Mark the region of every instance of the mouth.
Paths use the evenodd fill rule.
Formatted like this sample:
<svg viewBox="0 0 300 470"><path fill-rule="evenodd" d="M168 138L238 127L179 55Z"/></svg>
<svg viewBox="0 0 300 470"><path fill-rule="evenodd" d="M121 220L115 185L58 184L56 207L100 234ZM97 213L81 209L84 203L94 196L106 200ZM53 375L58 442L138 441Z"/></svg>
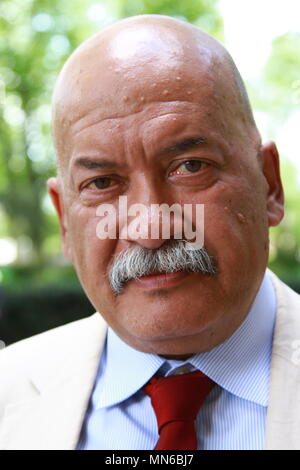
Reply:
<svg viewBox="0 0 300 470"><path fill-rule="evenodd" d="M184 279L192 273L185 271L175 271L177 272L165 273L153 273L150 275L143 276L133 281L132 282L139 288L148 289L163 288L170 287L179 283Z"/></svg>

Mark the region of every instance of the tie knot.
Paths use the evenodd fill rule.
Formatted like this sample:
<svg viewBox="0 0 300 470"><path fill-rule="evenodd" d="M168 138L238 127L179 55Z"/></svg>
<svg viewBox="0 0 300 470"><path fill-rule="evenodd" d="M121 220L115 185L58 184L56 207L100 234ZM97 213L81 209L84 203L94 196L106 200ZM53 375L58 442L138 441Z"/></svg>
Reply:
<svg viewBox="0 0 300 470"><path fill-rule="evenodd" d="M201 406L210 390L212 389L214 382L208 377L200 371L195 372L159 378L153 377L143 388L146 393L150 396L152 405L157 418L158 428L160 434L162 427L171 422L178 421L194 421Z"/></svg>

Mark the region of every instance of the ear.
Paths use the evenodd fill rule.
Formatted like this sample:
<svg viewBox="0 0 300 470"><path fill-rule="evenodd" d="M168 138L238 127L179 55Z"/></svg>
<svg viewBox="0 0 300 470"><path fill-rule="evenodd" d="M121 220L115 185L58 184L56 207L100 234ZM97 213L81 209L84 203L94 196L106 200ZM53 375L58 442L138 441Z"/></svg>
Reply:
<svg viewBox="0 0 300 470"><path fill-rule="evenodd" d="M261 156L264 176L268 185L267 200L268 226L275 226L279 224L284 215L284 196L280 173L279 154L276 146L274 142L268 142L261 147Z"/></svg>
<svg viewBox="0 0 300 470"><path fill-rule="evenodd" d="M65 215L62 194L61 183L61 179L52 177L47 181L48 191L56 210L58 216L60 228L61 236L63 244L63 250L66 257L72 261L72 257L70 245L69 241L68 230L67 225L65 219Z"/></svg>

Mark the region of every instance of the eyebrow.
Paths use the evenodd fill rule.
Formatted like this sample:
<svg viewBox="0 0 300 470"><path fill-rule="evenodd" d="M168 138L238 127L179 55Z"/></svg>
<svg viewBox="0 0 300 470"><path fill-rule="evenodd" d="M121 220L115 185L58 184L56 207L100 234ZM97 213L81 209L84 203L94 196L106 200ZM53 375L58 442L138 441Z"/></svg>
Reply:
<svg viewBox="0 0 300 470"><path fill-rule="evenodd" d="M89 157L80 157L75 160L74 165L76 167L82 167L91 170L95 169L99 169L110 170L118 168L121 166L119 163L104 159L96 159ZM160 153L165 154L173 153L177 153L194 149L203 144L207 143L207 139L203 137L193 137L185 139L163 149Z"/></svg>
<svg viewBox="0 0 300 470"><path fill-rule="evenodd" d="M80 157L75 160L74 165L76 167L81 167L92 170L93 169L114 169L120 167L118 163L103 159L96 159L88 157Z"/></svg>
<svg viewBox="0 0 300 470"><path fill-rule="evenodd" d="M203 137L195 137L191 138L185 139L168 147L164 148L161 152L162 153L172 153L186 151L194 149L203 144L207 144L207 139Z"/></svg>

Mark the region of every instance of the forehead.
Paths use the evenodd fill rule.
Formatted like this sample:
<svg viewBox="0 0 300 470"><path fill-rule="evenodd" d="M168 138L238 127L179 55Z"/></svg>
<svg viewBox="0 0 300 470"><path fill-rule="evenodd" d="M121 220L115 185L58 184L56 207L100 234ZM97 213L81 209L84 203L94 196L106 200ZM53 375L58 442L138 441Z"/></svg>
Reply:
<svg viewBox="0 0 300 470"><path fill-rule="evenodd" d="M216 133L216 127L213 122L214 115L209 104L210 100L204 97L201 103L191 100L181 100L175 99L171 101L160 101L159 98L152 101L138 103L129 101L127 108L123 103L122 109L112 114L108 108L105 112L97 106L86 112L77 120L72 123L69 128L67 142L68 150L66 163L79 156L93 156L104 153L107 158L115 158L122 159L125 155L131 155L138 159L145 151L148 156L159 154L161 149L169 147L181 140L203 136L209 143L220 144L225 132L223 122L218 124L218 133Z"/></svg>
<svg viewBox="0 0 300 470"><path fill-rule="evenodd" d="M172 126L175 130L183 126L194 123L201 119L201 115L208 115L208 107L204 102L201 106L191 101L180 100L168 101L156 101L143 103L144 99L128 105L127 111L125 106L122 107L122 112L110 114L109 109L104 113L101 108L96 107L90 111L83 114L79 119L74 121L70 126L69 137L79 139L86 135L91 135L95 132L100 134L104 139L106 135L101 133L105 130L117 130L120 132L128 132L132 129L142 134L144 128L160 127L163 131L165 127Z"/></svg>
<svg viewBox="0 0 300 470"><path fill-rule="evenodd" d="M204 46L185 47L168 44L160 55L158 47L163 38L155 38L152 31L150 37L140 38L139 47L134 49L135 38L127 32L125 36L118 35L102 49L103 57L99 60L99 45L89 47L85 52L74 59L63 71L55 102L54 125L54 133L58 154L68 158L74 142L74 136L83 135L83 130L94 131L96 122L104 124L106 129L117 122L121 125L126 119L126 126L130 121L141 124L146 115L148 120L178 109L177 104L187 103L191 106L196 106L212 127L229 127L233 116L236 122L236 107L239 103L230 74L222 62L220 56ZM185 114L181 112L181 119L192 120L186 109Z"/></svg>
<svg viewBox="0 0 300 470"><path fill-rule="evenodd" d="M212 73L213 65L207 63L206 70L198 73L191 73L190 68L182 68L171 72L165 69L159 74L156 68L150 67L146 70L138 71L132 77L132 69L123 75L106 73L98 80L96 74L84 78L81 82L81 86L75 90L69 104L64 104L65 109L61 111L56 123L58 133L61 137L61 143L65 146L73 143L74 136L83 135L84 129L88 132L96 131L95 124L100 124L107 129L116 125L122 126L126 122L126 126L138 123L142 125L144 121L149 121L164 115L174 113L178 114L177 119L189 121L195 118L189 113L197 111L208 118L216 114L221 105L218 95L223 92L220 87L215 86Z"/></svg>
<svg viewBox="0 0 300 470"><path fill-rule="evenodd" d="M138 112L143 108L144 104L161 101L196 101L203 100L204 95L208 95L214 86L214 71L216 67L215 60L208 54L203 53L203 61L199 64L184 61L179 57L164 63L161 56L156 60L150 60L146 63L136 63L141 61L136 57L126 63L124 56L122 61L118 61L112 54L104 67L98 65L91 69L92 63L87 64L85 69L76 67L67 81L67 86L64 86L62 99L56 104L58 119L71 123L80 120L85 114L98 113L99 119L122 116Z"/></svg>
<svg viewBox="0 0 300 470"><path fill-rule="evenodd" d="M123 116L99 119L97 111L87 115L70 127L70 141L72 141L72 151L76 149L76 153L87 150L91 150L95 147L101 150L109 149L112 154L118 145L133 145L139 142L146 149L150 149L155 153L162 146L172 145L173 141L185 137L189 138L205 134L207 137L211 128L203 117L206 113L204 109L190 102L178 101L172 102L158 102L146 104L141 111Z"/></svg>

